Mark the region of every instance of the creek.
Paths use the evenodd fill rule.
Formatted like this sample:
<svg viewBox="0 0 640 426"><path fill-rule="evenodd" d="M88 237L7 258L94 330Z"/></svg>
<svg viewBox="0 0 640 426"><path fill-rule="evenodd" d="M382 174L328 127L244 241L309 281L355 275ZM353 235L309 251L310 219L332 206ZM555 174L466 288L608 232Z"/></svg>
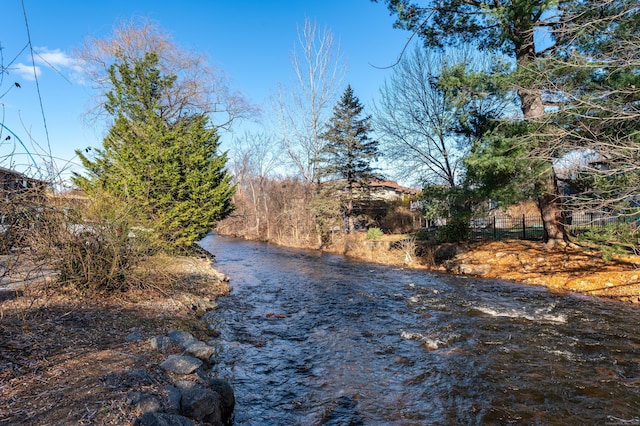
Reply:
<svg viewBox="0 0 640 426"><path fill-rule="evenodd" d="M199 244L217 257L214 267L231 277L231 294L218 300L219 308L205 315L210 327L219 332L213 374L231 383L236 395L235 425L400 425L503 424L574 425L640 424L640 307L572 294L557 294L544 288L494 280L483 280L360 262L338 255L279 247L210 234Z"/></svg>

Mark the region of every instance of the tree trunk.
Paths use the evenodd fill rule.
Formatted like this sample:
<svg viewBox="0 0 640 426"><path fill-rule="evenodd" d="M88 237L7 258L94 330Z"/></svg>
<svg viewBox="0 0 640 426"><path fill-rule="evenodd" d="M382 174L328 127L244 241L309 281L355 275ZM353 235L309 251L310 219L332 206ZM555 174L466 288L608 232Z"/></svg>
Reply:
<svg viewBox="0 0 640 426"><path fill-rule="evenodd" d="M263 198L264 214L265 218L266 230L266 241L271 241L270 227L270 223L271 221L269 215L269 208L267 202L266 192L263 189L262 193L266 195Z"/></svg>
<svg viewBox="0 0 640 426"><path fill-rule="evenodd" d="M544 171L536 180L534 184L537 196L538 204L542 218L546 237L547 247L562 245L568 240L564 224L564 216L562 212L561 198L559 193L555 171L551 158L537 158L534 152L533 161L540 160L547 163ZM518 68L525 68L537 60L534 32L535 22L525 20L514 27L513 31L514 39L521 42L516 45L516 60ZM520 87L517 92L521 102L521 110L525 120L541 120L546 114L541 89L537 87ZM543 140L538 143L545 143Z"/></svg>
<svg viewBox="0 0 640 426"><path fill-rule="evenodd" d="M534 184L537 196L537 202L541 215L545 232L545 237L548 248L564 245L568 240L568 235L565 229L560 194L558 189L557 180L553 164L548 164L542 175L537 178ZM521 90L518 91L521 99L521 106L525 119L535 120L543 117L545 113L540 90ZM551 161L546 159L542 159L542 161Z"/></svg>
<svg viewBox="0 0 640 426"><path fill-rule="evenodd" d="M568 238L564 224L564 218L555 173L551 167L548 172L536 182L536 191L538 195L537 203L542 217L545 234L547 248L555 247L565 245Z"/></svg>
<svg viewBox="0 0 640 426"><path fill-rule="evenodd" d="M347 233L351 233L353 229L353 200L349 198L346 208L347 228Z"/></svg>

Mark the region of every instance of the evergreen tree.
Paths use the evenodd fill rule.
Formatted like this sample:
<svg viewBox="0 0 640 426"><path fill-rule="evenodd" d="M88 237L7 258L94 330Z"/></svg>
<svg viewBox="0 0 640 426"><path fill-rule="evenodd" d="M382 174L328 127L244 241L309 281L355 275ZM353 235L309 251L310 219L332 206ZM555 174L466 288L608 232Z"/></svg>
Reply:
<svg viewBox="0 0 640 426"><path fill-rule="evenodd" d="M343 181L346 188L343 207L347 218L347 233L353 229L353 203L358 193L366 192L372 179L376 178L375 169L371 166L371 161L376 159L378 154L378 142L369 138L368 134L371 129L371 116L361 116L364 108L353 92L349 84L339 101L334 108L327 131L322 135L326 143L321 153L322 162L321 171L322 176Z"/></svg>
<svg viewBox="0 0 640 426"><path fill-rule="evenodd" d="M473 146L467 161L467 174L491 196L514 202L522 195L536 197L550 246L560 243L567 238L561 201L566 200L559 190L556 168L566 156L581 151L584 162L587 154L595 154L599 167L583 166L580 174L587 175L592 192L573 198L585 207L597 197L601 206L628 203L630 196L637 193L640 180L636 177L638 130L638 24L640 13L637 0L384 0L391 12L398 15L396 26L418 33L428 46L456 46L471 43L482 51L498 52L508 57L513 67L507 75L487 76L487 81L493 81L499 91L510 90L517 95L521 115L479 129L481 136ZM468 92L471 97L478 92L471 83ZM464 78L457 83L468 84Z"/></svg>
<svg viewBox="0 0 640 426"><path fill-rule="evenodd" d="M636 0L592 0L581 2L562 23L563 35L572 42L546 62L547 78L561 95L562 101L555 116L562 133L563 141L583 163L567 177L574 191L568 201L573 206L580 209L615 211L624 214L638 214L636 198L640 190L640 72L640 6Z"/></svg>
<svg viewBox="0 0 640 426"><path fill-rule="evenodd" d="M87 171L86 176L76 176L75 183L91 195L92 189L99 188L132 204L136 219L143 226L154 230L154 235L170 250L187 249L211 230L217 221L228 215L233 209L231 198L235 189L230 183L230 176L223 170L228 157L218 152L219 137L205 114L183 110L177 115L169 106L168 94L176 80L174 75L163 75L158 66L158 56L154 53L147 53L142 60L123 57L108 70L113 88L106 96L105 110L113 117L113 124L103 142L103 148L97 150L92 160L82 152L76 151Z"/></svg>
<svg viewBox="0 0 640 426"><path fill-rule="evenodd" d="M565 169L559 179L570 187L571 194L553 195L556 200L563 199L564 209L614 210L620 213L635 214L638 209L630 201L638 194L640 178L638 165L640 79L639 46L637 35L640 23L640 8L635 0L573 0L559 2L548 14L546 25L553 35L555 43L538 56L534 66L524 67L512 76L538 88L548 110L539 118L501 123L492 133L486 134L467 159L469 174L494 196L513 201L528 188L527 182L536 182L552 164L560 164Z"/></svg>
<svg viewBox="0 0 640 426"><path fill-rule="evenodd" d="M488 169L475 171L479 177L485 172L493 176L493 167L505 163L512 165L504 176L510 176L509 182L518 182L518 193L522 194L525 188L537 200L550 246L563 242L566 237L554 164L547 157L543 158L538 153L551 151L554 141L547 137L536 138L538 126L546 119L545 102L539 78L539 61L562 44L562 36L556 31L558 19L565 11L564 7L573 2L569 0L449 0L416 2L412 0L386 0L389 10L398 16L396 26L416 32L421 36L427 45L439 47L472 43L482 50L500 53L507 56L513 63L513 71L508 78L501 78L502 90L507 86L517 93L521 116L516 118L516 129L506 129L507 137L498 135L503 128L494 131L495 138L484 139L475 146L474 154L482 156L475 166L486 165ZM549 30L552 37L545 40L552 42L550 46L539 46L540 39L534 36L539 30ZM495 150L494 142L500 146ZM521 140L523 136L527 136L526 141Z"/></svg>

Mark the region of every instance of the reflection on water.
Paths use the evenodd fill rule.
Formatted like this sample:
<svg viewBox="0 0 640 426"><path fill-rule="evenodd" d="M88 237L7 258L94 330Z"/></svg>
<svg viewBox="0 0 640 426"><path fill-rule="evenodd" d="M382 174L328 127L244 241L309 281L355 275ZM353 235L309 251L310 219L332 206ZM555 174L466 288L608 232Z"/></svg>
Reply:
<svg viewBox="0 0 640 426"><path fill-rule="evenodd" d="M233 384L237 397L236 425L374 425L527 424L640 424L640 310L636 307L570 295L553 294L542 288L442 275L356 262L340 256L282 248L210 235L200 245L217 256L216 268L231 276L232 294L219 300L220 308L206 315L209 322L220 334L217 340L218 359L213 372Z"/></svg>

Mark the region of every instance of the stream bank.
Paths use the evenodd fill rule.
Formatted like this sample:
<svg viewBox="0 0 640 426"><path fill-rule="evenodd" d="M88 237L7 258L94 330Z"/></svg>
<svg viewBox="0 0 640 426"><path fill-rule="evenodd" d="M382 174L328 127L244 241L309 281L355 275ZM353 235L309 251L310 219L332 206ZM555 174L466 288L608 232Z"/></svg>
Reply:
<svg viewBox="0 0 640 426"><path fill-rule="evenodd" d="M504 280L546 287L558 292L572 292L630 303L640 304L640 256L630 254L624 255L614 254L608 260L597 250L570 245L559 248L547 249L544 243L539 241L514 240L491 241L472 243L429 245L395 235L384 235L379 241L368 241L364 232L335 237L329 246L318 249L324 252L341 254L358 260L406 268L446 272L452 274Z"/></svg>
<svg viewBox="0 0 640 426"><path fill-rule="evenodd" d="M158 336L164 336L175 330L189 333L199 340L206 342L216 337L201 319L202 315L216 307L218 298L230 293L226 277L213 269L210 259L182 257L164 261L168 273L176 275L175 285L160 291L152 289L138 289L116 294L109 298L83 298L72 293L49 288L50 274L31 274L33 280L24 282L15 292L7 292L5 299L0 299L0 424L25 425L77 424L131 424L150 410L171 413L170 386L181 385L185 377L165 370L162 365L170 355L180 355L187 350L172 342L161 350L157 346ZM211 384L190 374L190 380L211 388ZM16 269L13 278L19 278Z"/></svg>

